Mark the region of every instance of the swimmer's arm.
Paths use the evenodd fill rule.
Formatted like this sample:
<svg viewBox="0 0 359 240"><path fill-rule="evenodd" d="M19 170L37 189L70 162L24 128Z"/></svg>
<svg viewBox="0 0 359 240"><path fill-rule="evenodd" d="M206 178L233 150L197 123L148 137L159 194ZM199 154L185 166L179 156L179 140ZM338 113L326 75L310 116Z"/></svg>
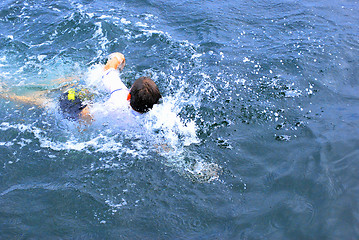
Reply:
<svg viewBox="0 0 359 240"><path fill-rule="evenodd" d="M1 93L0 96L0 98L6 99L17 102L27 104L36 105L41 107L45 107L50 101L50 100L40 94L34 94L30 96L19 96L12 93Z"/></svg>
<svg viewBox="0 0 359 240"><path fill-rule="evenodd" d="M57 84L67 83L71 82L71 83L75 81L77 81L80 79L77 77L69 77L65 78L59 78L51 81L52 83Z"/></svg>
<svg viewBox="0 0 359 240"><path fill-rule="evenodd" d="M124 89L128 89L127 88L121 80L117 71L112 71L117 69L122 70L125 64L125 59L122 53L114 53L110 55L109 59L104 67L104 72L102 78L102 82L104 86L107 91L112 92L116 90Z"/></svg>
<svg viewBox="0 0 359 240"><path fill-rule="evenodd" d="M60 90L65 89L74 85L74 81L79 79L76 77L68 77L66 78L62 78L56 79L51 81L51 84L60 84L67 83L55 89L49 90L41 90L33 91L31 94L23 96L16 95L15 93L10 92L7 90L4 92L0 92L0 98L7 99L13 101L19 102L20 103L36 105L42 107L44 107L51 101L43 95L48 92L54 90ZM44 87L48 84L43 84ZM0 90L5 90L2 88L0 88ZM2 85L7 85L3 83L2 83Z"/></svg>
<svg viewBox="0 0 359 240"><path fill-rule="evenodd" d="M90 113L89 108L87 105L81 112L80 115L80 119L86 124L91 124L92 120L93 122L94 120Z"/></svg>

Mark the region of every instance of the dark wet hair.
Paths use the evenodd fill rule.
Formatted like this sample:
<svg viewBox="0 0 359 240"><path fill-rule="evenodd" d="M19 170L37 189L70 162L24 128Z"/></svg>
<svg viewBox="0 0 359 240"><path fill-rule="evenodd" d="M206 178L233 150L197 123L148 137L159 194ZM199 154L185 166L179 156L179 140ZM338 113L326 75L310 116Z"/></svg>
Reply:
<svg viewBox="0 0 359 240"><path fill-rule="evenodd" d="M148 112L151 108L152 110L153 105L158 103L158 102L161 97L161 95L157 86L153 81L153 80L147 77L139 77L134 83L131 88L130 92L131 96L130 103L131 107L136 111L142 113Z"/></svg>

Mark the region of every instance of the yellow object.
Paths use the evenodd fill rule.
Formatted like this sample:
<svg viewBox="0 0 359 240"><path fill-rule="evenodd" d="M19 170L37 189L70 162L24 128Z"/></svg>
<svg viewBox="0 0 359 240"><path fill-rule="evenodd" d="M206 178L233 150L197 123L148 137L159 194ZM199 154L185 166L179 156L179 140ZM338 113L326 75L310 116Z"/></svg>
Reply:
<svg viewBox="0 0 359 240"><path fill-rule="evenodd" d="M68 91L68 100L75 100L75 96L76 92L75 91L71 89L71 90Z"/></svg>

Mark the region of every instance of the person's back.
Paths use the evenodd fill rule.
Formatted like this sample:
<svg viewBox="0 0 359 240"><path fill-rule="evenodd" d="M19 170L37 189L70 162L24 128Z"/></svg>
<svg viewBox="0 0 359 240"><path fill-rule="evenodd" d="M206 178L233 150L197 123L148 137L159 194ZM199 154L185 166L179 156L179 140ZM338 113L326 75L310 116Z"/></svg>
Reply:
<svg viewBox="0 0 359 240"><path fill-rule="evenodd" d="M135 117L147 112L152 109L153 105L158 103L161 96L159 89L152 79L148 77L140 77L134 82L130 90L127 88L121 80L118 69L124 68L125 59L121 53L113 53L110 58L104 69L105 70L102 75L101 80L105 88L110 94L109 98L106 102L93 104L89 109L89 113L94 120L99 119L106 119L115 123L122 123L119 125L133 125L134 119Z"/></svg>

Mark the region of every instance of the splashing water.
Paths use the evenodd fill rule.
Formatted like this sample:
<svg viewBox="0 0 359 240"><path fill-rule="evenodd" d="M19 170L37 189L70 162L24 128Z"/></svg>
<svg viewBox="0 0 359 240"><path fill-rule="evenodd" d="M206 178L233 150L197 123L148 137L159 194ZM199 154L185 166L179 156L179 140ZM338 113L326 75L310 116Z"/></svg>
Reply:
<svg viewBox="0 0 359 240"><path fill-rule="evenodd" d="M186 107L195 105L198 109L199 105L199 100L197 96L193 96L189 99L183 99L185 92L183 86L179 91L171 96L165 96L161 104L155 105L153 109L148 113L134 119L135 122L130 123L120 116L110 119L111 115L97 119L92 126L83 126L79 123L73 122L62 118L55 99L47 110L49 114L53 114L56 117L51 124L44 120L42 122L51 126L62 125L62 128L55 130L56 134L51 136L41 127L37 127L32 124L12 124L3 121L1 130L5 131L11 128L23 132L25 131L32 134L39 141L42 148L49 148L55 151L84 151L88 153L95 152L112 152L121 155L121 152L129 152L138 151L135 155L144 157L151 149L163 157L163 163L192 178L203 181L211 181L218 178L220 167L216 164L207 162L193 152L189 153L187 147L193 144L198 144L200 141L197 135L197 127L195 121L191 119L183 120L180 116L181 111ZM77 80L72 82L88 89L97 95L96 99L100 102L106 99L106 95L101 80L103 65L97 64L90 67L79 82ZM124 139L137 139L137 146L130 145L126 147L122 142ZM51 96L56 98L56 95L50 93ZM101 108L101 103L96 107ZM64 135L69 137L59 137ZM28 87L25 83L24 88Z"/></svg>
<svg viewBox="0 0 359 240"><path fill-rule="evenodd" d="M13 93L30 97L36 90L53 101L45 108L0 98L0 238L9 239L15 238L174 239L182 238L257 239L349 239L358 237L357 177L358 141L358 30L358 3L354 1L276 1L201 1L137 1L64 0L50 1L16 0L0 2L0 94ZM67 86L53 81L60 78L72 79L69 83L88 88L94 95L94 102L100 106L108 97L98 80L107 57L112 51L125 54L127 64L120 77L128 88L138 77L149 76L156 82L163 96L160 104L129 126L118 119L112 121L104 116L89 126L64 119L58 110L57 99Z"/></svg>

